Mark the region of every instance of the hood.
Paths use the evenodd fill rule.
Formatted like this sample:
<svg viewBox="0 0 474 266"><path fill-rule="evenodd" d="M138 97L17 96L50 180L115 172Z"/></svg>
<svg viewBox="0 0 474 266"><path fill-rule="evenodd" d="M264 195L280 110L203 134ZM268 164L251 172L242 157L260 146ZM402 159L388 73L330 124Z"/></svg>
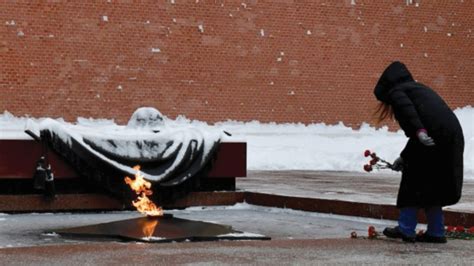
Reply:
<svg viewBox="0 0 474 266"><path fill-rule="evenodd" d="M398 61L392 63L385 69L375 87L374 92L375 95L378 100L383 102L388 103L388 96L391 89L400 84L405 82L414 81L413 77L405 65Z"/></svg>

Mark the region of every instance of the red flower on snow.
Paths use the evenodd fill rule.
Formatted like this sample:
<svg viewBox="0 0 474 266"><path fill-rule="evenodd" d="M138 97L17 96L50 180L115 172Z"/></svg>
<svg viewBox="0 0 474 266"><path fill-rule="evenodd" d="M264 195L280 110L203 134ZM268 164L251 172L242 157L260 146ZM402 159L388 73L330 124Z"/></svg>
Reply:
<svg viewBox="0 0 474 266"><path fill-rule="evenodd" d="M366 164L365 166L364 164L364 169L365 171L370 172L373 170L372 166L370 164Z"/></svg>
<svg viewBox="0 0 474 266"><path fill-rule="evenodd" d="M373 238L377 237L378 234L377 233L374 226L369 226L368 229L368 236L369 238Z"/></svg>
<svg viewBox="0 0 474 266"><path fill-rule="evenodd" d="M474 234L474 226L473 226L468 229L468 233L473 234Z"/></svg>
<svg viewBox="0 0 474 266"><path fill-rule="evenodd" d="M455 231L455 227L453 226L447 226L446 229L447 232L454 232Z"/></svg>
<svg viewBox="0 0 474 266"><path fill-rule="evenodd" d="M364 155L366 157L370 156L371 154L370 150L365 150Z"/></svg>
<svg viewBox="0 0 474 266"><path fill-rule="evenodd" d="M465 230L466 229L462 226L456 226L455 229L456 232L464 232Z"/></svg>

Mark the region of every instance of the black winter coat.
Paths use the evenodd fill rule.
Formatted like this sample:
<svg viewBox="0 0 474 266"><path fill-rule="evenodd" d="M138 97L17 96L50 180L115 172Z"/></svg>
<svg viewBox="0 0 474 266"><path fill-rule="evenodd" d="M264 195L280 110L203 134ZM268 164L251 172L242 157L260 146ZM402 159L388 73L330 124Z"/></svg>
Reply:
<svg viewBox="0 0 474 266"><path fill-rule="evenodd" d="M409 140L400 155L404 161L404 167L397 200L397 207L419 207L452 205L458 202L461 196L463 180L463 162L464 140L461 126L456 116L439 95L428 87L414 80L405 65L399 62L394 62L384 71L375 88L374 93L378 100L391 105L396 119ZM433 138L436 146L425 146L417 139L416 132L422 128L426 129L429 136Z"/></svg>

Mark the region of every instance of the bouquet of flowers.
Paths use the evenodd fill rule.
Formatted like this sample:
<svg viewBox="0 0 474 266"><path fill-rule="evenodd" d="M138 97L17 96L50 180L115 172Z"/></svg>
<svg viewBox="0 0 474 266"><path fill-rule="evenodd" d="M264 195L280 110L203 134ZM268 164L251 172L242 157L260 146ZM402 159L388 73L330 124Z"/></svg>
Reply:
<svg viewBox="0 0 474 266"><path fill-rule="evenodd" d="M462 226L446 226L445 230L446 232L446 237L451 238L457 239L474 240L474 226L470 227L471 228L466 228Z"/></svg>
<svg viewBox="0 0 474 266"><path fill-rule="evenodd" d="M375 152L371 152L370 150L365 150L364 155L366 157L370 157L371 159L368 164L365 164L364 166L364 170L368 172L370 172L374 169L393 169L392 166L393 168L392 164L384 160L377 156Z"/></svg>

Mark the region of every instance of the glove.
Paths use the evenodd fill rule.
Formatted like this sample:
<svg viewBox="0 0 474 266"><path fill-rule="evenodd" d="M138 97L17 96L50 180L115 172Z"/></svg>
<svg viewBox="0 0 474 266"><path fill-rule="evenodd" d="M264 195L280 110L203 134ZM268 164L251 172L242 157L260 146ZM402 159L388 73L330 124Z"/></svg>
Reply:
<svg viewBox="0 0 474 266"><path fill-rule="evenodd" d="M416 134L420 142L426 146L434 146L435 144L433 139L429 136L428 135L426 129L421 129L417 131L417 134Z"/></svg>
<svg viewBox="0 0 474 266"><path fill-rule="evenodd" d="M392 170L397 171L403 171L403 164L404 162L402 158L400 157L398 157L393 163L391 167Z"/></svg>

